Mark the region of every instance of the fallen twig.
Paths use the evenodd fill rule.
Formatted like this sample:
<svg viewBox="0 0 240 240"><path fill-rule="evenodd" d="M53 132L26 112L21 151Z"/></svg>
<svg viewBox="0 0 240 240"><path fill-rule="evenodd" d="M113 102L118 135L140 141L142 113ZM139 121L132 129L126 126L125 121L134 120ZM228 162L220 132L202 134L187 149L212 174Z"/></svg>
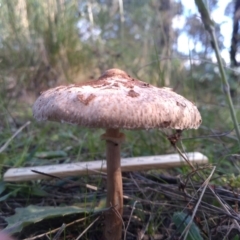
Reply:
<svg viewBox="0 0 240 240"><path fill-rule="evenodd" d="M32 122L29 121L27 122L16 131L7 141L0 149L0 153L4 151L8 146L13 139L26 127Z"/></svg>

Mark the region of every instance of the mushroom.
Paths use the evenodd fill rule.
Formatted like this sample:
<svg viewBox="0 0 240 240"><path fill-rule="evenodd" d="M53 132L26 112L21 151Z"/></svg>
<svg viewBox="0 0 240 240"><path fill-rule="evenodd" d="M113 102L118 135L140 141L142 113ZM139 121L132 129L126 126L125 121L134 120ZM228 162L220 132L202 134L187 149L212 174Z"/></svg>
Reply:
<svg viewBox="0 0 240 240"><path fill-rule="evenodd" d="M64 123L64 122L90 128L103 128L107 131L100 137L106 141L107 175L107 206L111 208L105 216L105 222L104 235L105 239L121 239L122 227L123 197L121 167L120 162L120 147L125 138L123 134L118 129L148 129L159 128L157 129L170 128L180 130L192 128L198 128L201 123L201 117L199 112L194 104L183 97L168 89L163 88L159 88L131 77L123 71L118 69L110 69L105 72L97 80L79 84L74 84L67 86L61 86L50 89L42 93L36 101L33 107L33 115L37 120L42 121L50 120Z"/></svg>

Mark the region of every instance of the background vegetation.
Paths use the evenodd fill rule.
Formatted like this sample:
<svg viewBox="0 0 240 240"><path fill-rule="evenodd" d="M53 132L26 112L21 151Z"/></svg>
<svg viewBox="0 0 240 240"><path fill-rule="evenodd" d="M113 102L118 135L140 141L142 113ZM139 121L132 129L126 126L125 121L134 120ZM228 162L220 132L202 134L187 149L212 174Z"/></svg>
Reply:
<svg viewBox="0 0 240 240"><path fill-rule="evenodd" d="M199 151L208 156L210 163L216 167L213 183L230 190L239 173L239 147L233 123L220 79L220 73L214 58L214 51L211 40L198 14L186 14L185 7L180 1L168 0L122 0L80 0L52 0L48 1L26 0L0 0L0 166L2 174L10 167L30 166L105 158L104 143L99 140L101 130L91 130L51 123L36 123L32 116L31 106L41 91L61 84L76 83L97 78L104 70L115 67L122 69L135 77L158 86L167 86L196 103L202 115L203 123L198 131L189 130L184 132L179 146L183 151ZM17 207L26 207L31 204L48 206L71 205L81 202L93 203L94 197L84 188L79 187L71 188L71 193L79 197L75 199L57 189L62 183L56 181L50 187L43 180L29 183L13 184L1 182L0 190L1 228L6 227L6 217L13 215ZM158 130L149 131L126 131L127 139L122 152L123 157L154 155L176 152L167 139L165 133ZM178 209L175 205L158 210L159 214L146 222L145 216L141 212L142 225L137 227L133 224L128 239L139 239L137 232L145 228L144 234L157 240L157 233L164 239L170 239L162 229L162 222L168 228L173 215L185 207ZM230 63L225 63L225 69L237 118L240 118L238 69L231 67ZM76 219L63 220L60 216L54 226L45 222L32 230L26 229L17 235L21 239L46 232L64 222L69 222ZM174 177L179 174L184 178L193 170L185 167L164 172L159 170L145 176L144 184L154 175L160 177L163 173ZM222 235L235 237L234 232L223 231L214 234L205 226L200 228L202 238L207 239L211 235L213 239L222 239ZM74 239L92 220L87 218L81 228L72 230L72 236L67 232L58 239ZM224 36L220 29L221 24L215 23L215 29L220 51L226 49L224 45ZM91 182L98 186L104 183L101 176L81 178L82 183ZM218 0L207 1L207 7L210 13L218 8ZM190 40L183 47L179 43L179 37L184 32ZM28 121L32 122L12 140L8 142L12 135ZM233 16L234 3L230 2L225 11L228 16ZM152 196L149 200L157 204L163 193ZM190 185L202 184L203 180L196 177ZM91 232L82 238L97 239L95 233ZM176 27L178 22L185 17L185 23L182 28ZM136 191L133 195L143 199L147 196ZM208 222L209 228L219 226L218 222ZM148 211L154 212L156 206L152 205ZM98 201L105 193L97 193ZM212 171L206 168L205 177ZM172 188L175 192L178 187L177 183ZM125 193L130 190L126 184ZM69 179L63 184L69 184ZM139 176L134 173L137 180ZM235 184L235 189L239 186ZM200 220L199 225L203 224Z"/></svg>

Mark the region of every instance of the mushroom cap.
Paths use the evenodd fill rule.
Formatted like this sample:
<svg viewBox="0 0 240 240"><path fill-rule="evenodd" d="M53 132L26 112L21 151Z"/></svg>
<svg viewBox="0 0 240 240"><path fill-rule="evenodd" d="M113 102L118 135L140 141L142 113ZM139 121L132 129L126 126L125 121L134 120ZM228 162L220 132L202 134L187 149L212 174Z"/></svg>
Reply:
<svg viewBox="0 0 240 240"><path fill-rule="evenodd" d="M33 115L37 120L42 121L48 120L52 121L63 122L86 127L97 128L110 128L139 129L168 128L179 129L198 128L201 123L201 116L196 106L190 101L170 90L163 88L159 88L131 77L123 71L118 69L109 69L97 80L88 82L81 84L74 84L67 86L61 86L47 90L40 95L33 106Z"/></svg>

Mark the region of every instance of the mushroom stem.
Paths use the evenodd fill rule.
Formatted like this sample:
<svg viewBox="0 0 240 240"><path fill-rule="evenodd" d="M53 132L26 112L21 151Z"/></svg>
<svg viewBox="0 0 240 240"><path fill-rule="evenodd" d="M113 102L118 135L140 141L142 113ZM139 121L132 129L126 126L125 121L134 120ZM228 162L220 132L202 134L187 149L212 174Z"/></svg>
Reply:
<svg viewBox="0 0 240 240"><path fill-rule="evenodd" d="M106 147L107 169L107 207L113 207L105 214L105 223L104 236L106 240L120 240L122 235L122 223L123 201L122 176L121 172L120 155L120 146L124 139L124 135L118 131L120 129L107 129L105 134L101 138L106 140Z"/></svg>

